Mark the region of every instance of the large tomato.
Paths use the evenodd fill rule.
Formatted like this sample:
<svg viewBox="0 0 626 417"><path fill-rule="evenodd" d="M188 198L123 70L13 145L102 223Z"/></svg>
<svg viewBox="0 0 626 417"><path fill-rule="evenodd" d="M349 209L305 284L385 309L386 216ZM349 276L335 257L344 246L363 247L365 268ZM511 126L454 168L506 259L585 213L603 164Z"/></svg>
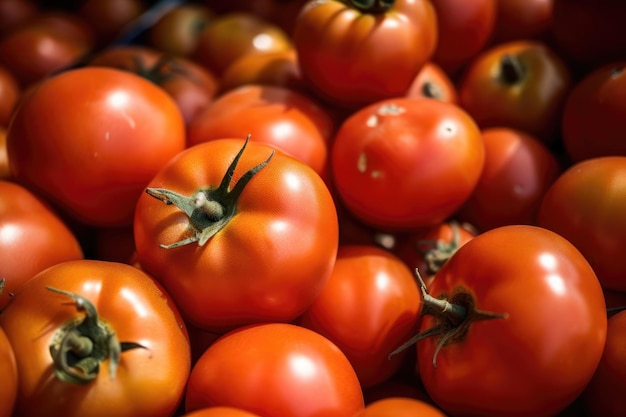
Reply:
<svg viewBox="0 0 626 417"><path fill-rule="evenodd" d="M223 406L216 406L214 407L210 407L198 409L185 414L180 417L259 417L258 415L244 410L239 408Z"/></svg>
<svg viewBox="0 0 626 417"><path fill-rule="evenodd" d="M46 202L26 188L18 184L0 179L0 279L4 279L4 291L0 291L0 310L8 304L12 293L16 292L22 284L44 269L60 262L79 259L83 258L83 251L77 237L64 221Z"/></svg>
<svg viewBox="0 0 626 417"><path fill-rule="evenodd" d="M339 348L326 338L311 330L291 324L270 323L244 327L226 334L207 349L192 369L186 393L186 412L209 406L224 406L237 407L267 417L342 417L351 416L362 409L364 404L361 388L355 372L347 358Z"/></svg>
<svg viewBox="0 0 626 417"><path fill-rule="evenodd" d="M24 284L0 316L0 323L15 351L19 377L15 416L100 416L167 417L173 414L181 400L190 370L190 349L185 327L171 299L152 278L137 268L124 264L92 260L80 260L61 263L46 269Z"/></svg>
<svg viewBox="0 0 626 417"><path fill-rule="evenodd" d="M452 415L509 416L553 416L571 404L583 391L589 382L600 360L606 339L607 321L604 297L595 273L581 253L563 237L546 229L528 225L511 225L490 230L475 237L459 249L438 272L430 288L430 300L425 297L424 309L432 314L422 318L422 332L430 328L430 336L418 342L417 347L420 378L431 397L445 412Z"/></svg>
<svg viewBox="0 0 626 417"><path fill-rule="evenodd" d="M325 336L337 345L349 359L355 370L363 387L369 387L389 379L403 364L404 355L389 356L397 347L412 335L417 328L421 304L419 291L414 274L401 260L386 250L372 245L347 245L340 246L333 272L328 282L313 304L302 316L298 323Z"/></svg>
<svg viewBox="0 0 626 417"><path fill-rule="evenodd" d="M547 191L540 206L537 221L538 225L552 230L568 239L582 252L594 269L602 285L607 289L626 291L626 265L622 260L623 249L626 242L626 176L626 156L609 156L584 160L572 166L560 175Z"/></svg>
<svg viewBox="0 0 626 417"><path fill-rule="evenodd" d="M1 326L0 329L0 375L2 375L2 389L0 389L0 417L11 417L13 414L13 409L16 401L18 381L18 371L14 352L11 344Z"/></svg>
<svg viewBox="0 0 626 417"><path fill-rule="evenodd" d="M68 71L46 80L24 98L16 111L7 134L7 143L10 168L15 178L43 194L76 219L89 224L106 226L131 224L136 202L148 182L169 159L186 147L184 121L176 104L163 89L135 74L117 69L94 67L86 67Z"/></svg>
<svg viewBox="0 0 626 417"><path fill-rule="evenodd" d="M140 264L167 287L189 322L207 330L221 331L245 324L268 321L292 321L309 306L321 291L332 271L338 246L338 220L332 196L320 176L309 166L267 145L241 139L223 139L192 146L171 160L152 180L146 193L139 200L134 224L136 249Z"/></svg>
<svg viewBox="0 0 626 417"><path fill-rule="evenodd" d="M477 183L484 164L484 148L479 129L470 116L456 105L432 99L397 98L380 101L356 111L341 124L335 136L331 152L331 164L332 178L341 199L349 210L365 222L383 228L409 229L434 225L444 220L460 207L469 196Z"/></svg>
<svg viewBox="0 0 626 417"><path fill-rule="evenodd" d="M437 28L435 12L431 2L424 0L366 1L312 0L304 5L294 25L293 39L303 77L317 93L331 102L350 108L357 108L379 100L404 95L422 66L429 60L434 52L437 40Z"/></svg>
<svg viewBox="0 0 626 417"><path fill-rule="evenodd" d="M353 417L440 417L446 417L445 413L436 407L424 401L418 399L395 396L375 401L369 404L361 411L355 414Z"/></svg>

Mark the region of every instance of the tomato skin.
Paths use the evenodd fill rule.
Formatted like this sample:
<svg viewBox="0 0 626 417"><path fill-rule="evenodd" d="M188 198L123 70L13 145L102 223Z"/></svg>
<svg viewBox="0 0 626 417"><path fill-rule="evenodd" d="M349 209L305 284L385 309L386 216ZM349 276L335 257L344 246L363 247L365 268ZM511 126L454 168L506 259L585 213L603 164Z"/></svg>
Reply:
<svg viewBox="0 0 626 417"><path fill-rule="evenodd" d="M296 325L280 323L270 323L243 327L226 334L208 348L192 369L186 393L186 412L209 406L226 406L237 407L267 417L311 417L321 415L328 417L343 417L352 415L363 408L363 397L357 377L349 361L337 346L319 334Z"/></svg>
<svg viewBox="0 0 626 417"><path fill-rule="evenodd" d="M19 100L22 92L17 79L7 68L0 66L0 126L7 127Z"/></svg>
<svg viewBox="0 0 626 417"><path fill-rule="evenodd" d="M65 72L47 80L25 97L15 115L7 134L7 144L10 168L16 179L43 194L75 219L95 226L120 226L132 223L135 204L144 187L165 162L185 148L185 126L180 112L174 101L159 87L131 72L108 68L86 67Z"/></svg>
<svg viewBox="0 0 626 417"><path fill-rule="evenodd" d="M493 33L493 43L499 43L530 38L535 39L545 38L550 32L552 21L554 0L497 0L495 25Z"/></svg>
<svg viewBox="0 0 626 417"><path fill-rule="evenodd" d="M477 182L484 163L484 148L478 127L467 113L454 104L428 99L395 98L374 103L355 112L341 124L335 136L331 150L331 166L333 182L341 199L354 215L369 224L385 229L411 229L430 226L440 222L454 213L469 196Z"/></svg>
<svg viewBox="0 0 626 417"><path fill-rule="evenodd" d="M326 283L335 261L338 242L338 221L332 197L321 177L305 164L277 150L270 162L250 180L237 202L237 214L201 248L197 243L170 249L161 248L159 244L170 244L189 236L189 219L185 213L146 194L142 195L138 202L134 226L136 247L139 263L167 287L187 320L198 327L215 332L222 332L246 324L269 321L291 322L310 305ZM229 165L244 143L243 139L223 139L192 146L175 157L157 174L148 186L168 189L189 196L203 188L219 185ZM233 175L231 186L249 169L267 159L274 149L267 145L249 141Z"/></svg>
<svg viewBox="0 0 626 417"><path fill-rule="evenodd" d="M260 416L238 408L221 406L217 406L215 407L209 407L201 409L196 410L185 414L180 417L260 417Z"/></svg>
<svg viewBox="0 0 626 417"><path fill-rule="evenodd" d="M583 254L592 266L604 288L620 291L626 291L626 267L622 261L623 246L626 241L626 220L623 215L626 208L626 156L608 156L584 160L571 166L551 185L543 199L538 215L537 224L562 235L575 245Z"/></svg>
<svg viewBox="0 0 626 417"><path fill-rule="evenodd" d="M79 260L61 263L46 269L24 284L0 316L0 323L15 350L19 376L18 398L16 404L16 416L138 416L171 416L181 400L190 368L189 344L184 324L171 299L151 277L138 269L124 264L93 260ZM142 344L146 349L133 349L121 353L119 366L115 378L111 380L108 372L109 360L102 361L98 376L84 386L61 381L53 375L49 345L56 330L69 321L84 316L66 296L49 291L47 285L84 296L94 304L101 318L113 327L120 341L131 341Z"/></svg>
<svg viewBox="0 0 626 417"><path fill-rule="evenodd" d="M370 245L344 245L339 248L333 272L321 293L302 316L298 324L322 334L336 344L349 359L359 378L362 387L369 387L389 379L402 365L405 354L398 354L390 359L389 355L401 344L411 337L417 328L421 303L421 297L414 274L401 260L386 250Z"/></svg>
<svg viewBox="0 0 626 417"><path fill-rule="evenodd" d="M436 367L432 365L438 338L427 338L417 343L419 376L432 399L447 413L453 415L508 416L552 416L564 409L580 395L590 380L600 359L606 338L607 322L604 299L601 288L592 268L578 250L564 238L546 229L527 225L513 225L498 228L482 233L461 247L436 275L429 293L436 298L446 297L453 303L463 293L470 296L477 309L495 313L507 313L507 317L473 322L460 338L443 346L436 357ZM422 330L429 328L435 323L433 317L423 317Z"/></svg>
<svg viewBox="0 0 626 417"><path fill-rule="evenodd" d="M386 11L380 14L363 12L341 1L327 0L323 1L310 1L303 6L294 25L293 40L303 77L315 92L328 101L350 109L355 109L383 99L404 95L417 73L433 54L437 40L436 18L434 9L429 1L419 0L398 0ZM392 68L394 76L389 76Z"/></svg>
<svg viewBox="0 0 626 417"><path fill-rule="evenodd" d="M571 161L576 162L596 157L621 155L626 156L626 145L623 139L623 121L626 116L626 60L608 64L594 69L573 87L566 100L561 121L561 129L564 147Z"/></svg>
<svg viewBox="0 0 626 417"><path fill-rule="evenodd" d="M405 95L411 98L431 98L455 104L459 102L456 87L451 79L441 66L434 62L428 61L418 73Z"/></svg>
<svg viewBox="0 0 626 417"><path fill-rule="evenodd" d="M396 396L378 400L367 405L365 409L355 414L353 417L413 417L417 416L424 417L446 417L446 414L433 405L417 399Z"/></svg>
<svg viewBox="0 0 626 417"><path fill-rule="evenodd" d="M84 254L77 238L69 227L47 203L28 189L18 184L4 180L0 180L0 278L5 278L4 291L0 293L0 311L10 302L10 293L14 293L28 280L41 271L60 262L82 259Z"/></svg>
<svg viewBox="0 0 626 417"><path fill-rule="evenodd" d="M0 375L2 375L2 388L0 391L0 417L11 417L13 414L13 409L17 398L18 372L14 351L2 327L0 327Z"/></svg>

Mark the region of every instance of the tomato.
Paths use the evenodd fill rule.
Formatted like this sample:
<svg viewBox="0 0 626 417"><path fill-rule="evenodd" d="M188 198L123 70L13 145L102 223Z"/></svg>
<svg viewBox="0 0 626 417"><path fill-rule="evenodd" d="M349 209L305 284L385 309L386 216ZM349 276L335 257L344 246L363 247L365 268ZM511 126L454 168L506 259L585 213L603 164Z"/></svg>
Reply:
<svg viewBox="0 0 626 417"><path fill-rule="evenodd" d="M626 209L626 156L591 158L575 164L562 173L547 191L539 210L537 224L559 233L571 242L582 252L594 269L604 288L620 291L626 291L626 265L621 261L622 252L626 239L626 218L622 215Z"/></svg>
<svg viewBox="0 0 626 417"><path fill-rule="evenodd" d="M16 179L43 194L70 215L84 223L100 226L119 226L132 223L136 201L148 182L169 159L186 147L184 122L176 104L162 89L139 76L126 71L107 68L86 67L65 72L47 80L23 100L15 115L7 134L9 165Z"/></svg>
<svg viewBox="0 0 626 417"><path fill-rule="evenodd" d="M13 411L17 395L18 377L18 371L14 351L2 327L0 327L0 374L3 380L2 387L0 391L0 417L12 417Z"/></svg>
<svg viewBox="0 0 626 417"><path fill-rule="evenodd" d="M555 155L545 144L535 137L522 131L504 127L484 128L482 135L485 147L485 163L480 179L472 194L456 214L457 218L473 225L481 231L512 224L535 224L536 214L545 193L561 172L561 166Z"/></svg>
<svg viewBox="0 0 626 417"><path fill-rule="evenodd" d="M589 73L573 87L566 100L561 121L562 140L567 154L572 162L576 162L594 157L622 155L626 157L626 144L623 138L623 122L626 117L626 60L619 62L615 62L595 69Z"/></svg>
<svg viewBox="0 0 626 417"><path fill-rule="evenodd" d="M10 295L14 293L27 281L40 271L63 261L76 260L83 258L83 251L77 238L70 228L46 202L26 188L18 184L4 180L0 180L0 278L4 279L4 291L0 291L0 311L10 302Z"/></svg>
<svg viewBox="0 0 626 417"><path fill-rule="evenodd" d="M488 48L471 61L458 87L459 103L475 120L481 128L503 126L525 131L548 143L554 142L559 129L560 113L571 83L571 75L568 66L551 48L541 41L521 40L499 44Z"/></svg>
<svg viewBox="0 0 626 417"><path fill-rule="evenodd" d="M123 29L146 10L146 3L142 0L83 0L78 7L76 13L84 19L94 30L97 40L97 45L103 46L115 40L121 33Z"/></svg>
<svg viewBox="0 0 626 417"><path fill-rule="evenodd" d="M433 404L424 390L416 384L392 378L374 386L363 389L364 397L366 406L376 401L393 397L398 397L411 398L426 402Z"/></svg>
<svg viewBox="0 0 626 417"><path fill-rule="evenodd" d="M39 8L39 2L32 0L0 0L0 36L7 34L36 16L41 12Z"/></svg>
<svg viewBox="0 0 626 417"><path fill-rule="evenodd" d="M497 10L497 0L476 0L472 1L446 0L431 0L437 16L438 37L435 51L432 59L450 73L457 71L477 54L485 48L493 32Z"/></svg>
<svg viewBox="0 0 626 417"><path fill-rule="evenodd" d="M349 210L365 222L381 228L407 229L430 226L442 221L455 212L469 196L478 181L484 162L484 148L478 127L467 113L454 104L428 99L397 98L380 101L356 111L341 124L333 142L330 159L333 180L339 196Z"/></svg>
<svg viewBox="0 0 626 417"><path fill-rule="evenodd" d="M316 416L335 417L352 416L363 408L363 397L357 376L349 361L339 348L326 338L313 331L292 324L278 323L269 323L243 327L226 334L208 348L192 369L186 393L186 408L187 412L210 406L224 406L237 407L267 417L312 417Z"/></svg>
<svg viewBox="0 0 626 417"><path fill-rule="evenodd" d="M388 379L402 366L404 355L397 355L389 359L389 354L414 333L418 324L421 300L414 273L398 258L384 249L371 245L339 246L336 263L327 284L311 306L304 313L298 323L326 337L338 346L350 361L356 372L362 387L370 387Z"/></svg>
<svg viewBox="0 0 626 417"><path fill-rule="evenodd" d="M152 416L171 416L181 400L190 370L189 344L184 325L171 299L151 277L137 268L125 264L93 260L80 260L60 263L43 271L24 284L0 316L0 323L15 351L19 377L16 416Z"/></svg>
<svg viewBox="0 0 626 417"><path fill-rule="evenodd" d="M332 197L322 179L307 165L267 145L241 139L222 139L195 145L177 155L156 175L138 201L134 226L136 250L141 267L150 272L169 290L188 322L206 330L221 332L246 324L271 321L290 322L307 309L321 291L332 271L338 246L338 221Z"/></svg>
<svg viewBox="0 0 626 417"><path fill-rule="evenodd" d="M242 409L233 407L223 407L217 406L215 407L211 407L199 409L185 414L180 417L261 417L256 414L251 413Z"/></svg>
<svg viewBox="0 0 626 417"><path fill-rule="evenodd" d="M328 160L328 148L334 133L334 121L327 110L308 96L285 87L255 84L239 87L222 94L206 107L193 119L188 128L187 143L193 145L217 139L233 137L244 137L251 133L251 141L268 144L286 153L307 164L322 176L326 175Z"/></svg>
<svg viewBox="0 0 626 417"><path fill-rule="evenodd" d="M514 40L531 39L545 39L549 34L552 23L553 8L554 0L497 0L495 25L492 39L494 43L500 43Z"/></svg>
<svg viewBox="0 0 626 417"><path fill-rule="evenodd" d="M437 28L435 11L430 1L422 0L399 0L392 2L369 2L357 0L347 2L335 0L313 1L303 6L294 25L293 40L303 77L315 92L331 103L352 109L356 109L380 100L404 95L421 68L433 55L437 40Z"/></svg>
<svg viewBox="0 0 626 417"><path fill-rule="evenodd" d="M196 47L192 55L195 60L220 76L227 67L240 57L246 54L252 53L287 50L292 47L291 39L281 28L267 20L250 13L242 12L232 12L234 13L219 14L209 21L202 31L198 35Z"/></svg>
<svg viewBox="0 0 626 417"><path fill-rule="evenodd" d="M418 399L396 396L378 400L369 404L361 411L353 415L353 417L413 417L417 416L424 417L446 417L443 411L428 403Z"/></svg>
<svg viewBox="0 0 626 417"><path fill-rule="evenodd" d="M590 416L618 417L626 414L626 400L623 394L626 389L626 341L624 336L626 332L626 311L623 310L609 317L606 342L601 360L592 379L588 385L583 395L586 408Z"/></svg>
<svg viewBox="0 0 626 417"><path fill-rule="evenodd" d="M14 110L21 96L21 89L17 79L7 68L0 66L0 126L7 127Z"/></svg>
<svg viewBox="0 0 626 417"><path fill-rule="evenodd" d="M205 107L213 100L218 88L218 80L216 76L204 67L189 59L182 57L173 57L153 48L134 45L106 48L97 53L87 64L91 66L102 66L123 69L137 74L156 84L168 93L178 106L186 125Z"/></svg>
<svg viewBox="0 0 626 417"><path fill-rule="evenodd" d="M7 150L6 139L7 133L6 128L0 126L0 180L11 180L11 174L8 159L8 154Z"/></svg>
<svg viewBox="0 0 626 417"><path fill-rule="evenodd" d="M458 102L456 87L451 79L443 69L439 65L434 62L427 62L418 73L410 86L404 95L411 98L431 98L455 104Z"/></svg>
<svg viewBox="0 0 626 417"><path fill-rule="evenodd" d="M438 272L430 288L430 300L425 297L423 310L431 312L422 319L422 331L433 329L417 346L419 375L429 396L449 415L509 416L553 416L575 401L589 382L601 358L607 331L607 319L602 289L592 268L577 248L560 235L540 227L528 225L511 225L490 230L475 237L459 249Z"/></svg>

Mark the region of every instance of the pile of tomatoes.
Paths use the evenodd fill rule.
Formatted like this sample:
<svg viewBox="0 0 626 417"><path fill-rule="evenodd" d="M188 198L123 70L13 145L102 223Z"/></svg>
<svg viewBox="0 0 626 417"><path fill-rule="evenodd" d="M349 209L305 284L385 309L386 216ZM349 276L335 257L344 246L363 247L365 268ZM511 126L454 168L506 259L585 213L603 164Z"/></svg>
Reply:
<svg viewBox="0 0 626 417"><path fill-rule="evenodd" d="M626 416L626 265L622 260L626 239L626 41L622 33L626 4L620 0L194 0L63 0L0 0L0 416L269 417L536 416Z"/></svg>

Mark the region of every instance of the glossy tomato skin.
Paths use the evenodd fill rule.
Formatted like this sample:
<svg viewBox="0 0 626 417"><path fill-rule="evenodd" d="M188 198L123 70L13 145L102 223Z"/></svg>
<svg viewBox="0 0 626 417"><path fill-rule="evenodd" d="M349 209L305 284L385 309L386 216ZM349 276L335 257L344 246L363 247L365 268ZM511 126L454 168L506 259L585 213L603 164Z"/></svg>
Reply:
<svg viewBox="0 0 626 417"><path fill-rule="evenodd" d="M417 416L424 417L446 417L446 414L435 406L421 400L417 399L398 396L378 400L369 404L361 411L355 414L354 417L413 417Z"/></svg>
<svg viewBox="0 0 626 417"><path fill-rule="evenodd" d="M145 186L165 162L185 148L185 126L180 112L174 101L162 89L137 75L119 69L86 67L65 72L47 80L24 98L8 131L7 142L10 167L15 178L44 195L75 219L87 224L99 226L119 226L131 224L136 201Z"/></svg>
<svg viewBox="0 0 626 417"><path fill-rule="evenodd" d="M326 338L311 330L291 324L269 323L244 327L226 334L207 349L191 371L186 394L186 411L190 411L209 406L228 406L241 408L266 417L311 417L322 415L329 417L343 417L352 415L363 408L363 397L356 373L340 349Z"/></svg>
<svg viewBox="0 0 626 417"><path fill-rule="evenodd" d="M155 275L169 290L189 322L207 330L221 332L246 324L269 321L291 322L310 305L326 283L334 264L338 243L338 221L332 197L321 177L305 164L267 145L249 141L233 175L231 186L249 169L264 161L275 151L271 160L247 184L237 203L235 216L200 248L197 243L170 249L161 248L159 244L170 244L189 236L189 219L185 213L146 194L139 199L134 226L136 248L140 265ZM202 188L219 185L230 164L244 143L244 139L223 139L192 146L171 160L152 180L148 187L160 187L190 196Z"/></svg>
<svg viewBox="0 0 626 417"><path fill-rule="evenodd" d="M405 354L399 354L389 358L391 353L414 334L418 324L421 302L421 297L414 274L401 260L386 250L372 245L345 245L339 247L337 258L333 272L322 292L302 316L298 323L325 336L337 345L346 355L357 373L362 387L369 387L380 383L390 378L402 365Z"/></svg>
<svg viewBox="0 0 626 417"><path fill-rule="evenodd" d="M455 104L458 104L458 96L454 82L441 66L434 62L428 61L421 69L416 76L405 95L412 98L431 98Z"/></svg>
<svg viewBox="0 0 626 417"><path fill-rule="evenodd" d="M334 139L331 151L331 166L333 182L341 199L354 215L369 224L385 229L411 229L433 225L452 215L469 196L477 182L484 164L484 148L478 127L469 115L456 105L430 99L397 98L385 100L369 105L355 112L340 125Z"/></svg>
<svg viewBox="0 0 626 417"><path fill-rule="evenodd" d="M437 40L437 28L435 12L430 2L422 0L397 0L388 10L378 13L361 11L345 2L334 0L308 1L302 8L294 25L293 41L296 49L303 77L313 90L328 101L351 109L355 109L383 99L404 95L417 73L433 54Z"/></svg>
<svg viewBox="0 0 626 417"><path fill-rule="evenodd" d="M171 416L181 400L190 368L189 344L184 324L171 299L152 278L137 268L124 264L94 260L80 260L60 263L40 273L23 286L0 316L0 322L15 350L19 376L19 383L16 416L139 416ZM114 380L109 377L109 359L102 361L97 378L83 385L64 382L54 376L49 344L57 329L72 320L84 317L84 313L77 312L75 303L67 296L47 290L46 285L78 294L90 300L98 310L99 318L111 325L120 341L140 343L145 349L139 348L122 352Z"/></svg>
<svg viewBox="0 0 626 417"><path fill-rule="evenodd" d="M83 251L79 241L74 233L53 208L45 201L25 187L10 181L0 180L0 278L5 278L4 291L0 291L0 311L10 302L10 294L15 292L28 280L41 271L60 262L83 259Z"/></svg>
<svg viewBox="0 0 626 417"><path fill-rule="evenodd" d="M626 268L621 259L626 238L626 220L623 215L626 205L626 156L608 156L585 160L573 165L560 175L548 190L543 199L538 215L537 224L558 233L568 239L582 252L594 269L602 285L609 290L626 291Z"/></svg>
<svg viewBox="0 0 626 417"><path fill-rule="evenodd" d="M13 409L17 398L18 376L18 371L14 352L11 344L1 326L0 329L0 374L3 380L2 387L0 391L0 417L11 417L13 414Z"/></svg>
<svg viewBox="0 0 626 417"><path fill-rule="evenodd" d="M439 338L427 338L417 344L420 377L432 399L447 413L453 415L508 416L552 416L564 409L580 395L590 380L600 359L606 338L607 324L604 296L594 271L579 251L564 238L546 229L527 225L513 225L498 228L482 233L464 245L439 271L430 288L430 294L436 298L445 297L451 302L507 316L472 322L467 330L441 348L436 357L436 367L432 364ZM430 328L435 323L433 317L424 317L421 329Z"/></svg>

